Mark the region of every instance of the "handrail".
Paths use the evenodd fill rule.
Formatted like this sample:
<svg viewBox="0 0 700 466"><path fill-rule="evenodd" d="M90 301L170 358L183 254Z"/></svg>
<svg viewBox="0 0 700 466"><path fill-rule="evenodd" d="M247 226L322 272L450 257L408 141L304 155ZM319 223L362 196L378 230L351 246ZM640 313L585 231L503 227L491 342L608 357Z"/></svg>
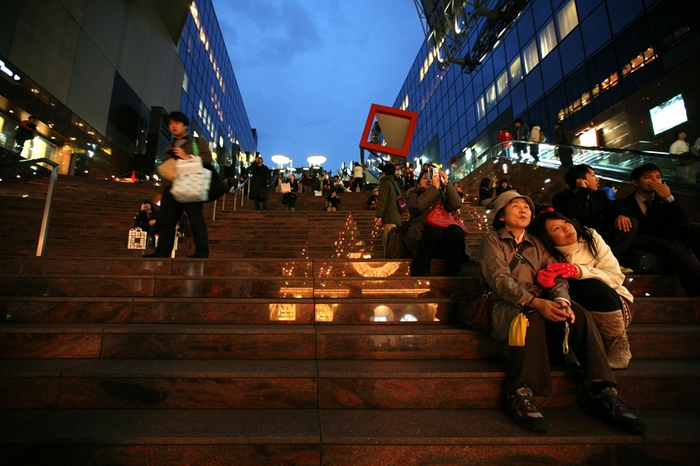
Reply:
<svg viewBox="0 0 700 466"><path fill-rule="evenodd" d="M29 159L0 163L0 166L18 165L28 163L32 164L41 163L46 163L52 167L44 210L37 248L36 256L41 257L44 252L47 240L50 217L55 189L58 176L58 170L55 168L59 166L59 164L47 158L42 158L38 159Z"/></svg>
<svg viewBox="0 0 700 466"><path fill-rule="evenodd" d="M679 189L696 196L700 195L700 157L676 155L663 152L564 145L549 143L537 143L526 141L506 141L497 143L477 155L468 156L465 169L469 174L487 161L494 158L503 157L503 145L509 143L530 146L539 145L538 165L543 167L561 169L561 164L556 151L561 148L567 148L573 151L572 158L574 164L588 164L599 174L616 181L629 182L629 175L633 169L647 163L655 163L661 168L665 180L672 188ZM529 163L535 163L528 150L523 153L523 158Z"/></svg>
<svg viewBox="0 0 700 466"><path fill-rule="evenodd" d="M247 178L238 186L234 190L228 192L234 194L234 211L236 210L237 196L239 190L247 185L249 180L251 179L252 175ZM218 199L214 201L212 221L216 221L216 211ZM222 206L221 211L223 212L225 209L225 205L226 193L222 197ZM241 208L243 205L245 196L241 195Z"/></svg>
<svg viewBox="0 0 700 466"><path fill-rule="evenodd" d="M245 190L246 187L248 190L248 195L250 192L250 187L249 180L251 180L252 176L253 175L249 175L233 192L234 196L234 211L236 211L237 205L237 201L236 201L238 193L242 188ZM241 208L244 205L245 193L243 192L241 195Z"/></svg>

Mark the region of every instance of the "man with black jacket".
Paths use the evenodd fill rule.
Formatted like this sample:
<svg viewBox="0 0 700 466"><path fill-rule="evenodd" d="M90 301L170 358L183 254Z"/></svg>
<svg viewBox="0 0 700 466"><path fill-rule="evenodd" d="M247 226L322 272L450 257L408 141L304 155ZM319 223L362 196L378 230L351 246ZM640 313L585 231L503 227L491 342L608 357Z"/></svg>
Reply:
<svg viewBox="0 0 700 466"><path fill-rule="evenodd" d="M591 166L582 164L570 167L565 176L566 184L571 188L555 194L552 199L552 207L570 219L575 219L584 226L595 229L603 238L619 261L630 245L636 233L637 223L631 216L630 212L622 206L611 202L605 193L599 189L599 180Z"/></svg>
<svg viewBox="0 0 700 466"><path fill-rule="evenodd" d="M154 253L142 257L169 257L174 244L176 226L182 215L183 210L187 215L191 226L195 247L194 254L187 257L196 258L209 258L208 236L207 229L202 211L203 207L203 202L179 203L170 192L171 186L167 185L164 190L162 197L159 221L160 225L158 245ZM183 113L176 111L168 115L169 129L174 139L166 149L166 159L171 158L187 159L194 153L193 146L195 139L187 134L189 126L189 119ZM196 141L203 164L208 165L212 163L212 156L207 143L204 139L197 137Z"/></svg>
<svg viewBox="0 0 700 466"><path fill-rule="evenodd" d="M634 169L631 174L631 183L637 188L634 193L618 201L623 206L628 209L638 222L638 232L631 246L632 248L652 251L660 255L664 267L676 274L688 296L700 296L700 264L688 254L688 248L692 248L696 256L700 259L700 224L690 223L682 207L672 194L670 189L662 180L662 173L659 167L651 162Z"/></svg>

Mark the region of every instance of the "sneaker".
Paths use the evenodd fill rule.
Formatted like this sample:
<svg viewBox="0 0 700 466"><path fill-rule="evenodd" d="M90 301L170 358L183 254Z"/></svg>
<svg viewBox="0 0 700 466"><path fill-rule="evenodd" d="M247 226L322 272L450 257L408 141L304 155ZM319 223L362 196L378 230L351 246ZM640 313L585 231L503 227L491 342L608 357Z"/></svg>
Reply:
<svg viewBox="0 0 700 466"><path fill-rule="evenodd" d="M542 413L538 404L534 399L532 390L525 386L516 390L514 393L507 396L507 410L510 415L514 417L515 422L520 426L527 429L535 431L543 432L547 431L548 426L548 422Z"/></svg>
<svg viewBox="0 0 700 466"><path fill-rule="evenodd" d="M630 412L624 402L618 398L616 388L609 387L602 390L598 396L591 396L589 409L593 414L609 423L629 432L639 434L646 432L646 425L644 421Z"/></svg>

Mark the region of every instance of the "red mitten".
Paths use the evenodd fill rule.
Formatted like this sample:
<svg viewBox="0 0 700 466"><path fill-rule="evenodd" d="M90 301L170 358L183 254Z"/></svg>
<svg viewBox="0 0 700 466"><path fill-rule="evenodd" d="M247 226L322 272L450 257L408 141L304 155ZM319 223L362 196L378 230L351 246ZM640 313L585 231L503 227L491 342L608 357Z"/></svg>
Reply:
<svg viewBox="0 0 700 466"><path fill-rule="evenodd" d="M557 276L557 274L546 269L538 270L537 277L537 282L545 288L551 288L555 286L554 280Z"/></svg>
<svg viewBox="0 0 700 466"><path fill-rule="evenodd" d="M577 278L579 275L579 271L578 267L572 264L566 263L554 263L548 265L545 269L556 274L564 278Z"/></svg>

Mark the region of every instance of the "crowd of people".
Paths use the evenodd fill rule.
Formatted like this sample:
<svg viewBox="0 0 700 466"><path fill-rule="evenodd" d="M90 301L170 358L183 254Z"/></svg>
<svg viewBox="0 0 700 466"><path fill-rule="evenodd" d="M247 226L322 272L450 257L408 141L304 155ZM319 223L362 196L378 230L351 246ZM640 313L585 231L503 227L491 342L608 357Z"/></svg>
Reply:
<svg viewBox="0 0 700 466"><path fill-rule="evenodd" d="M626 332L634 315L634 298L625 285L625 264L638 268L638 251L657 253L666 271L676 275L688 296L700 296L700 224L692 223L664 180L662 170L657 164L647 163L632 169L629 180L635 191L623 198L617 198L617 185L605 190L591 165L571 165L564 176L567 188L554 195L548 208L534 202L527 194L519 193L504 177L496 184L486 177L481 181L478 204L494 209L493 228L482 238L477 257L481 273L492 294L489 334L497 341L510 340L505 386L507 410L518 425L534 431L546 431L549 425L534 395L552 396L551 360L582 368L590 412L632 434L645 432L645 422L633 414L618 396L615 370L628 368L633 355ZM466 196L458 183L450 183L446 173L427 163L414 181L411 169L385 162L380 181L367 200L367 208L375 211L376 226L383 229L384 245L402 229L400 240L411 261L410 272L414 277L430 275L432 259L444 258L447 275L458 276L471 256L466 241L467 232L458 214ZM179 203L165 187L159 212L145 199L133 222L152 237L160 236L154 252L143 257L167 257L172 249L176 225L184 213L191 224L195 247L194 257L208 257L207 229L202 216L202 203ZM364 166L354 164L351 183L324 172L318 177L308 171L301 180L281 175L274 182L288 212L295 209L297 194L319 188L327 194L326 210L339 210L342 193L364 187ZM188 119L177 111L169 116L169 127L175 139L168 149L168 157L185 158L196 143L203 161L211 157L204 141L187 136ZM267 210L270 171L258 156L250 168L250 198L254 200L256 210ZM525 132L541 141L537 126L516 121L518 141ZM511 341L514 323L526 318L526 339ZM516 141L506 148L522 153ZM571 136L562 129L563 139Z"/></svg>

